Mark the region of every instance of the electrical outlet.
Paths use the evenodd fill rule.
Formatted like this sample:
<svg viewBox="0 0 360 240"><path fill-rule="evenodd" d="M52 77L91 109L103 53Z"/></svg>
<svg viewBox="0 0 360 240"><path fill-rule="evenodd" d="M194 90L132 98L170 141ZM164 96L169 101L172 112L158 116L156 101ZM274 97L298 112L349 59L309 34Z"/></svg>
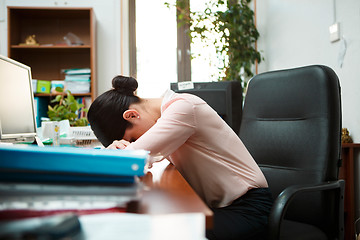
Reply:
<svg viewBox="0 0 360 240"><path fill-rule="evenodd" d="M339 40L340 40L340 25L338 22L333 24L329 27L330 37L330 42L335 42Z"/></svg>

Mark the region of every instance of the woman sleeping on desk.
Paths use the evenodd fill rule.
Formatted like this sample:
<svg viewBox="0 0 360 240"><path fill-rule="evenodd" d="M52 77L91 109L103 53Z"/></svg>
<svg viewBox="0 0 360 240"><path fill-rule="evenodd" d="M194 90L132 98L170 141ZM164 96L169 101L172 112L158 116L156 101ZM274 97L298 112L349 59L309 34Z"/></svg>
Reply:
<svg viewBox="0 0 360 240"><path fill-rule="evenodd" d="M160 98L147 99L137 97L134 93L138 86L136 79L123 76L116 76L112 81L113 88L99 96L92 104L88 112L88 119L95 134L101 143L109 149L144 149L150 151L151 156L161 156L162 159L167 158L177 169L197 193L206 203L214 213L214 226L212 230L206 232L206 238L211 239L252 239L265 239L268 215L272 205L272 198L264 175L240 139L235 133L208 104L198 97L190 94L178 94L169 90Z"/></svg>

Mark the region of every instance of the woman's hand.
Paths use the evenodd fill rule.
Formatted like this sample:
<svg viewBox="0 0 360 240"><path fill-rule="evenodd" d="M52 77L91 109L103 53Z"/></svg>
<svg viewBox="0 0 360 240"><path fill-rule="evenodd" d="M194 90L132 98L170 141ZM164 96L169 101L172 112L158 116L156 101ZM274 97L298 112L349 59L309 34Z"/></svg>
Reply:
<svg viewBox="0 0 360 240"><path fill-rule="evenodd" d="M113 143L108 146L107 149L124 149L131 143L123 139L121 140L117 140L113 141Z"/></svg>

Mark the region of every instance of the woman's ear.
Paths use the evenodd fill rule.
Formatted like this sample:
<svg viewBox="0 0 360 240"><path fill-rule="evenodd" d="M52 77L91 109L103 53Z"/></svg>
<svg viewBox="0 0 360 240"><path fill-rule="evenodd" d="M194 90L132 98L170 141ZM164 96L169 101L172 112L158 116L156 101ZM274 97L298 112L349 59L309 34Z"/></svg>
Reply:
<svg viewBox="0 0 360 240"><path fill-rule="evenodd" d="M140 116L138 112L136 110L132 109L130 109L126 110L123 114L123 118L126 120L131 122L132 120L140 118Z"/></svg>

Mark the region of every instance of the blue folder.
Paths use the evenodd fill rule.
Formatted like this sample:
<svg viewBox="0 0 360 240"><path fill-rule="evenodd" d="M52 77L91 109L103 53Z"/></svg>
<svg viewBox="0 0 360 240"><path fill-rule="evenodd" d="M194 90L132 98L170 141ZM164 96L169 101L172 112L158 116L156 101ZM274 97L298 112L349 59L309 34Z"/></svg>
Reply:
<svg viewBox="0 0 360 240"><path fill-rule="evenodd" d="M120 183L129 183L134 182L134 176L144 176L144 169L148 156L148 152L141 150L109 150L91 149L67 147L39 147L32 145L0 145L0 181L18 181L22 182L26 181L47 182L77 182Z"/></svg>

